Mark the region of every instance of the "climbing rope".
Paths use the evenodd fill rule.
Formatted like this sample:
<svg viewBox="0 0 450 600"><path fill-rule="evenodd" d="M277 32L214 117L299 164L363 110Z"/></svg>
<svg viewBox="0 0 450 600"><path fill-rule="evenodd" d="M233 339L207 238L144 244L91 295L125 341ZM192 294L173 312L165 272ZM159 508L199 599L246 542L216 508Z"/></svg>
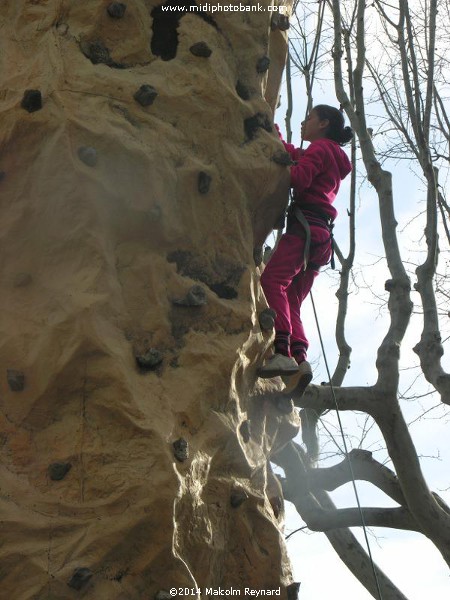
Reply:
<svg viewBox="0 0 450 600"><path fill-rule="evenodd" d="M342 438L346 459L349 466L352 484L360 516L369 558L377 590L379 600L383 600L379 582L375 566L373 559L363 512L361 506L354 473L351 461L349 455L348 448L343 428L338 404L333 385L326 354L317 313L312 291L311 290L310 294L315 320L325 365L330 388L334 403L339 426Z"/></svg>

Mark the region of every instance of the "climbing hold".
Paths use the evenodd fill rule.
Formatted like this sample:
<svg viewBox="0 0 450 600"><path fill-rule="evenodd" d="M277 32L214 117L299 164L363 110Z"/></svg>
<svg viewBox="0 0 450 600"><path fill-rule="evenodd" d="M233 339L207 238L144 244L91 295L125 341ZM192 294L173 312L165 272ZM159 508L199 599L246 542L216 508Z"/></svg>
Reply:
<svg viewBox="0 0 450 600"><path fill-rule="evenodd" d="M189 457L189 450L188 443L185 439L181 438L173 442L173 446L174 454L175 458L180 462L186 461Z"/></svg>
<svg viewBox="0 0 450 600"><path fill-rule="evenodd" d="M135 354L135 358L137 363L139 367L145 370L153 370L163 362L163 356L161 352L154 348L151 348L146 351L142 353Z"/></svg>
<svg viewBox="0 0 450 600"><path fill-rule="evenodd" d="M222 283L212 284L208 286L219 298L225 299L229 299L229 300L237 298L238 294L235 288L231 286L224 282L220 282Z"/></svg>
<svg viewBox="0 0 450 600"><path fill-rule="evenodd" d="M40 110L42 107L42 96L41 91L37 90L30 89L25 91L21 103L21 107L28 111L30 113Z"/></svg>
<svg viewBox="0 0 450 600"><path fill-rule="evenodd" d="M273 497L269 499L275 518L278 519L282 511L283 505L281 498L277 496L278 497Z"/></svg>
<svg viewBox="0 0 450 600"><path fill-rule="evenodd" d="M14 287L24 287L28 285L32 282L32 276L28 273L21 272L16 275L13 282Z"/></svg>
<svg viewBox="0 0 450 600"><path fill-rule="evenodd" d="M248 420L244 420L240 426L239 430L241 435L244 442L244 443L248 443L250 440L251 435L250 432L250 421Z"/></svg>
<svg viewBox="0 0 450 600"><path fill-rule="evenodd" d="M109 49L100 41L89 41L83 40L80 44L81 50L86 57L90 59L93 64L107 64L111 63L111 59Z"/></svg>
<svg viewBox="0 0 450 600"><path fill-rule="evenodd" d="M172 301L174 304L182 306L204 306L207 302L207 298L206 293L203 287L197 284L191 287L187 294L184 298Z"/></svg>
<svg viewBox="0 0 450 600"><path fill-rule="evenodd" d="M70 463L62 462L57 462L49 465L48 469L48 473L51 480L55 481L59 481L63 479L67 474L70 470L72 466Z"/></svg>
<svg viewBox="0 0 450 600"><path fill-rule="evenodd" d="M275 14L272 16L271 23L271 29L272 31L276 30L285 31L290 28L289 18L287 15L279 14Z"/></svg>
<svg viewBox="0 0 450 600"><path fill-rule="evenodd" d="M269 67L270 63L270 61L269 57L265 56L260 58L257 62L256 67L257 73L261 74L267 71Z"/></svg>
<svg viewBox="0 0 450 600"><path fill-rule="evenodd" d="M288 152L282 150L278 150L272 155L271 160L277 164L284 166L290 166L294 164L295 164Z"/></svg>
<svg viewBox="0 0 450 600"><path fill-rule="evenodd" d="M171 600L174 598L173 597L170 593L165 590L159 590L154 596L154 600Z"/></svg>
<svg viewBox="0 0 450 600"><path fill-rule="evenodd" d="M86 585L93 575L93 573L90 569L85 567L81 567L74 570L72 577L67 585L72 588L78 591L82 589Z"/></svg>
<svg viewBox="0 0 450 600"><path fill-rule="evenodd" d="M246 101L250 99L251 95L251 94L249 90L242 82L238 80L238 81L235 88L237 93L241 99L246 100Z"/></svg>
<svg viewBox="0 0 450 600"><path fill-rule="evenodd" d="M272 127L271 122L268 116L262 113L257 113L251 117L246 118L244 121L244 129L246 137L250 140L254 139L257 133L260 128L264 129L268 132L272 132Z"/></svg>
<svg viewBox="0 0 450 600"><path fill-rule="evenodd" d="M301 584L300 582L294 582L292 583L286 587L287 596L287 600L298 600L299 592Z"/></svg>
<svg viewBox="0 0 450 600"><path fill-rule="evenodd" d="M274 327L275 323L276 311L270 308L266 308L260 312L258 318L261 330L266 331L271 331Z"/></svg>
<svg viewBox="0 0 450 600"><path fill-rule="evenodd" d="M3 171L0 171L0 182L1 182L5 179L6 175L7 174Z"/></svg>
<svg viewBox="0 0 450 600"><path fill-rule="evenodd" d="M125 13L126 9L126 5L124 3L118 2L112 2L108 5L107 10L108 14L113 18L119 19L123 17Z"/></svg>
<svg viewBox="0 0 450 600"><path fill-rule="evenodd" d="M97 150L94 147L83 146L78 149L78 156L80 160L88 166L93 167L97 164L98 158Z"/></svg>
<svg viewBox="0 0 450 600"><path fill-rule="evenodd" d="M248 495L244 490L234 490L231 494L230 499L230 503L233 508L238 508L241 504L247 500L249 496Z"/></svg>
<svg viewBox="0 0 450 600"><path fill-rule="evenodd" d="M211 176L206 173L202 171L198 173L198 190L201 194L205 194L208 193L212 179Z"/></svg>
<svg viewBox="0 0 450 600"><path fill-rule="evenodd" d="M7 381L11 391L18 392L23 390L25 386L25 376L23 372L17 370L7 369Z"/></svg>
<svg viewBox="0 0 450 600"><path fill-rule="evenodd" d="M263 250L262 246L258 246L260 247L255 247L253 250L253 258L255 265L255 266L259 266L262 262L263 256Z"/></svg>
<svg viewBox="0 0 450 600"><path fill-rule="evenodd" d="M143 84L135 93L133 97L140 105L144 107L152 105L156 98L158 94L156 90L153 86L147 84Z"/></svg>
<svg viewBox="0 0 450 600"><path fill-rule="evenodd" d="M195 56L208 58L212 53L212 51L208 44L202 41L203 42L198 42L194 44L190 47L190 52Z"/></svg>

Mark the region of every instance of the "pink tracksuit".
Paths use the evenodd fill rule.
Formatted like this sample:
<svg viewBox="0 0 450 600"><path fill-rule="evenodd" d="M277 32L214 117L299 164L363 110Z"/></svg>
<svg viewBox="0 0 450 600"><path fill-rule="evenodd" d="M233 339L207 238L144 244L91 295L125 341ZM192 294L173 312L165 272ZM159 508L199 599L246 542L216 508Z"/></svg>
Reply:
<svg viewBox="0 0 450 600"><path fill-rule="evenodd" d="M305 360L309 343L306 336L300 314L301 304L310 291L314 280L319 272L319 268L329 262L331 255L331 237L327 222L332 223L337 215L337 211L332 204L339 189L341 181L350 173L352 167L347 155L337 143L326 138L322 138L311 143L307 149L303 151L283 141L285 148L297 164L291 167L291 186L294 191L294 200L305 216L310 225L311 237L308 266L304 271L305 232L301 224L293 217L288 217L287 228L261 277L261 283L269 306L276 311L275 326L275 351L295 358L299 363Z"/></svg>

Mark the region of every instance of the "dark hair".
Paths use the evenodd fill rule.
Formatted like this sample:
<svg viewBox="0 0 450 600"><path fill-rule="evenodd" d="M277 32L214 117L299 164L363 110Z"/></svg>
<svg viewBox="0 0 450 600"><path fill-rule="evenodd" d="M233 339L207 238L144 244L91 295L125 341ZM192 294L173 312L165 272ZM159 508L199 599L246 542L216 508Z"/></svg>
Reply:
<svg viewBox="0 0 450 600"><path fill-rule="evenodd" d="M349 126L345 126L344 114L338 109L328 105L318 105L312 108L317 112L320 120L329 120L329 125L326 132L326 138L336 142L341 146L342 146L349 142L353 137L353 131Z"/></svg>

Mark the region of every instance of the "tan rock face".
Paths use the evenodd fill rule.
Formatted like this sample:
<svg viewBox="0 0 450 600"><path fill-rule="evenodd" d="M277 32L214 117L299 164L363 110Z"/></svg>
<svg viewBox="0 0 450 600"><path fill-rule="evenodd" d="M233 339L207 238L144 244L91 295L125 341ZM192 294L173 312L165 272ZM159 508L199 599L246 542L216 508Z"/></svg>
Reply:
<svg viewBox="0 0 450 600"><path fill-rule="evenodd" d="M1 305L0 366L1 527L0 574L3 595L13 599L144 599L175 586L283 588L293 581L282 540L283 513L280 488L267 462L271 454L298 431L298 419L252 397L259 389L255 371L270 343L270 332L261 332L257 315L265 306L253 257L284 203L287 169L270 160L281 147L271 127L271 108L262 95L275 102L285 50L284 33L270 30L271 12L245 13L184 14L175 26L152 1L3 0L0 13L0 107ZM263 57L273 56L267 91Z"/></svg>

